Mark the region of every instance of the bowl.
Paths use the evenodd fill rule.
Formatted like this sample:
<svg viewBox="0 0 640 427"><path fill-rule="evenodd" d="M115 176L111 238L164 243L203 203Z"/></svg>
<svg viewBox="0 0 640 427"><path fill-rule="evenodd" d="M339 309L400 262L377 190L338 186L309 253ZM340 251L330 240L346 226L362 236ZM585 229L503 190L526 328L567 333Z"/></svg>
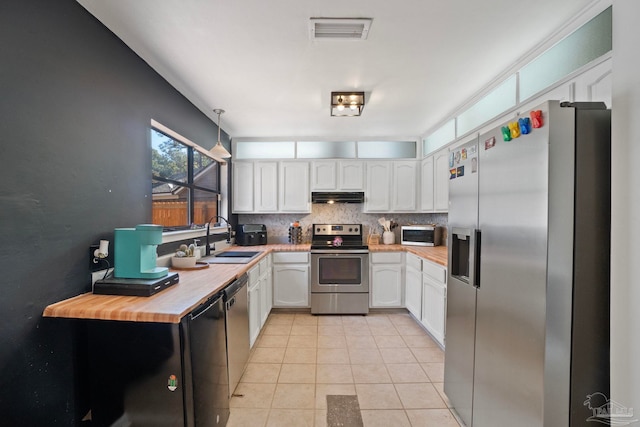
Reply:
<svg viewBox="0 0 640 427"><path fill-rule="evenodd" d="M195 267L196 263L197 260L195 256L189 257L178 257L174 256L171 260L172 260L172 266L178 268L191 268Z"/></svg>

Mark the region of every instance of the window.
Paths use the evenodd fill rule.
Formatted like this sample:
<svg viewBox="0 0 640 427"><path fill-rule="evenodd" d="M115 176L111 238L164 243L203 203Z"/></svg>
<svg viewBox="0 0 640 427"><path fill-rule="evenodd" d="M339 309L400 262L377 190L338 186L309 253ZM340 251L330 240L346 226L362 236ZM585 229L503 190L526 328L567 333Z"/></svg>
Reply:
<svg viewBox="0 0 640 427"><path fill-rule="evenodd" d="M218 214L220 187L220 168L218 162L204 155L189 144L182 142L177 138L153 128L150 130L151 136L152 160L152 223L164 225L165 230L171 230L187 228L194 224L205 224L209 218Z"/></svg>

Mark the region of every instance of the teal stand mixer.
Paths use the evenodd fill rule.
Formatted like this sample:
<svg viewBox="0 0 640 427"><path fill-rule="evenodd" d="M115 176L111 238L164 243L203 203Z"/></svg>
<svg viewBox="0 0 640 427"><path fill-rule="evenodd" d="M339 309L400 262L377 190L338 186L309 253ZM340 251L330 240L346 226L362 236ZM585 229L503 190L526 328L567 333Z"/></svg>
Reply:
<svg viewBox="0 0 640 427"><path fill-rule="evenodd" d="M167 276L169 268L156 266L157 258L156 246L162 243L162 226L153 224L141 224L133 228L115 228L114 233L114 278L120 278L143 279L157 279Z"/></svg>

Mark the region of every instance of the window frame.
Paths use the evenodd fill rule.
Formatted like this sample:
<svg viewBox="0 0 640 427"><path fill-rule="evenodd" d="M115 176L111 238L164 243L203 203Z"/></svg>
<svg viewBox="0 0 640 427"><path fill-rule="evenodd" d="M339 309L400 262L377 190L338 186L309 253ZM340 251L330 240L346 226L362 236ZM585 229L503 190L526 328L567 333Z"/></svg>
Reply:
<svg viewBox="0 0 640 427"><path fill-rule="evenodd" d="M151 169L151 178L152 182L162 182L186 189L188 191L187 202L187 224L179 226L169 226L162 224L164 232L194 229L194 225L202 225L200 224L194 224L196 193L198 191L208 193L215 194L216 203L216 214L220 214L220 207L222 194L221 187L221 170L222 163L211 156L206 154L206 150L166 127L152 120L149 130L150 146L153 151L151 140L152 137L151 132L157 132L184 146L187 150L187 171L186 182L159 176L154 173L153 166ZM194 163L196 151L205 156L211 159L212 163L216 165L216 190L198 185L194 181ZM152 213L153 211L153 184L152 186L151 198L152 200Z"/></svg>

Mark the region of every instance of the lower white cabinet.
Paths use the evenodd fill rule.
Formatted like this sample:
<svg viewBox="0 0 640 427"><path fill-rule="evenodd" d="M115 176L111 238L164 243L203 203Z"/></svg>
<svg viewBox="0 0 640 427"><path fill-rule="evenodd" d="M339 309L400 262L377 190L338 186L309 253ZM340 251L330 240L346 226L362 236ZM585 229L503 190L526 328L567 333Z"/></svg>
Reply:
<svg viewBox="0 0 640 427"><path fill-rule="evenodd" d="M250 269L248 273L249 279L248 287L249 313L249 324L250 346L253 346L271 310L272 306L271 300L272 296L272 285L270 268L271 262L271 254L264 258L256 265Z"/></svg>
<svg viewBox="0 0 640 427"><path fill-rule="evenodd" d="M377 253L370 253L370 307L375 308L394 308L403 307L403 278L402 271L403 269L401 252L383 252Z"/></svg>
<svg viewBox="0 0 640 427"><path fill-rule="evenodd" d="M422 259L419 257L410 253L406 253L406 260L405 283L405 305L408 310L416 319L421 320L422 318L422 306L423 302L422 293L423 282L422 273Z"/></svg>
<svg viewBox="0 0 640 427"><path fill-rule="evenodd" d="M310 264L308 252L277 252L273 254L273 307L309 307L310 284L309 277Z"/></svg>
<svg viewBox="0 0 640 427"><path fill-rule="evenodd" d="M422 313L421 322L430 334L444 347L446 308L446 269L438 265L425 260L423 263L422 288Z"/></svg>

